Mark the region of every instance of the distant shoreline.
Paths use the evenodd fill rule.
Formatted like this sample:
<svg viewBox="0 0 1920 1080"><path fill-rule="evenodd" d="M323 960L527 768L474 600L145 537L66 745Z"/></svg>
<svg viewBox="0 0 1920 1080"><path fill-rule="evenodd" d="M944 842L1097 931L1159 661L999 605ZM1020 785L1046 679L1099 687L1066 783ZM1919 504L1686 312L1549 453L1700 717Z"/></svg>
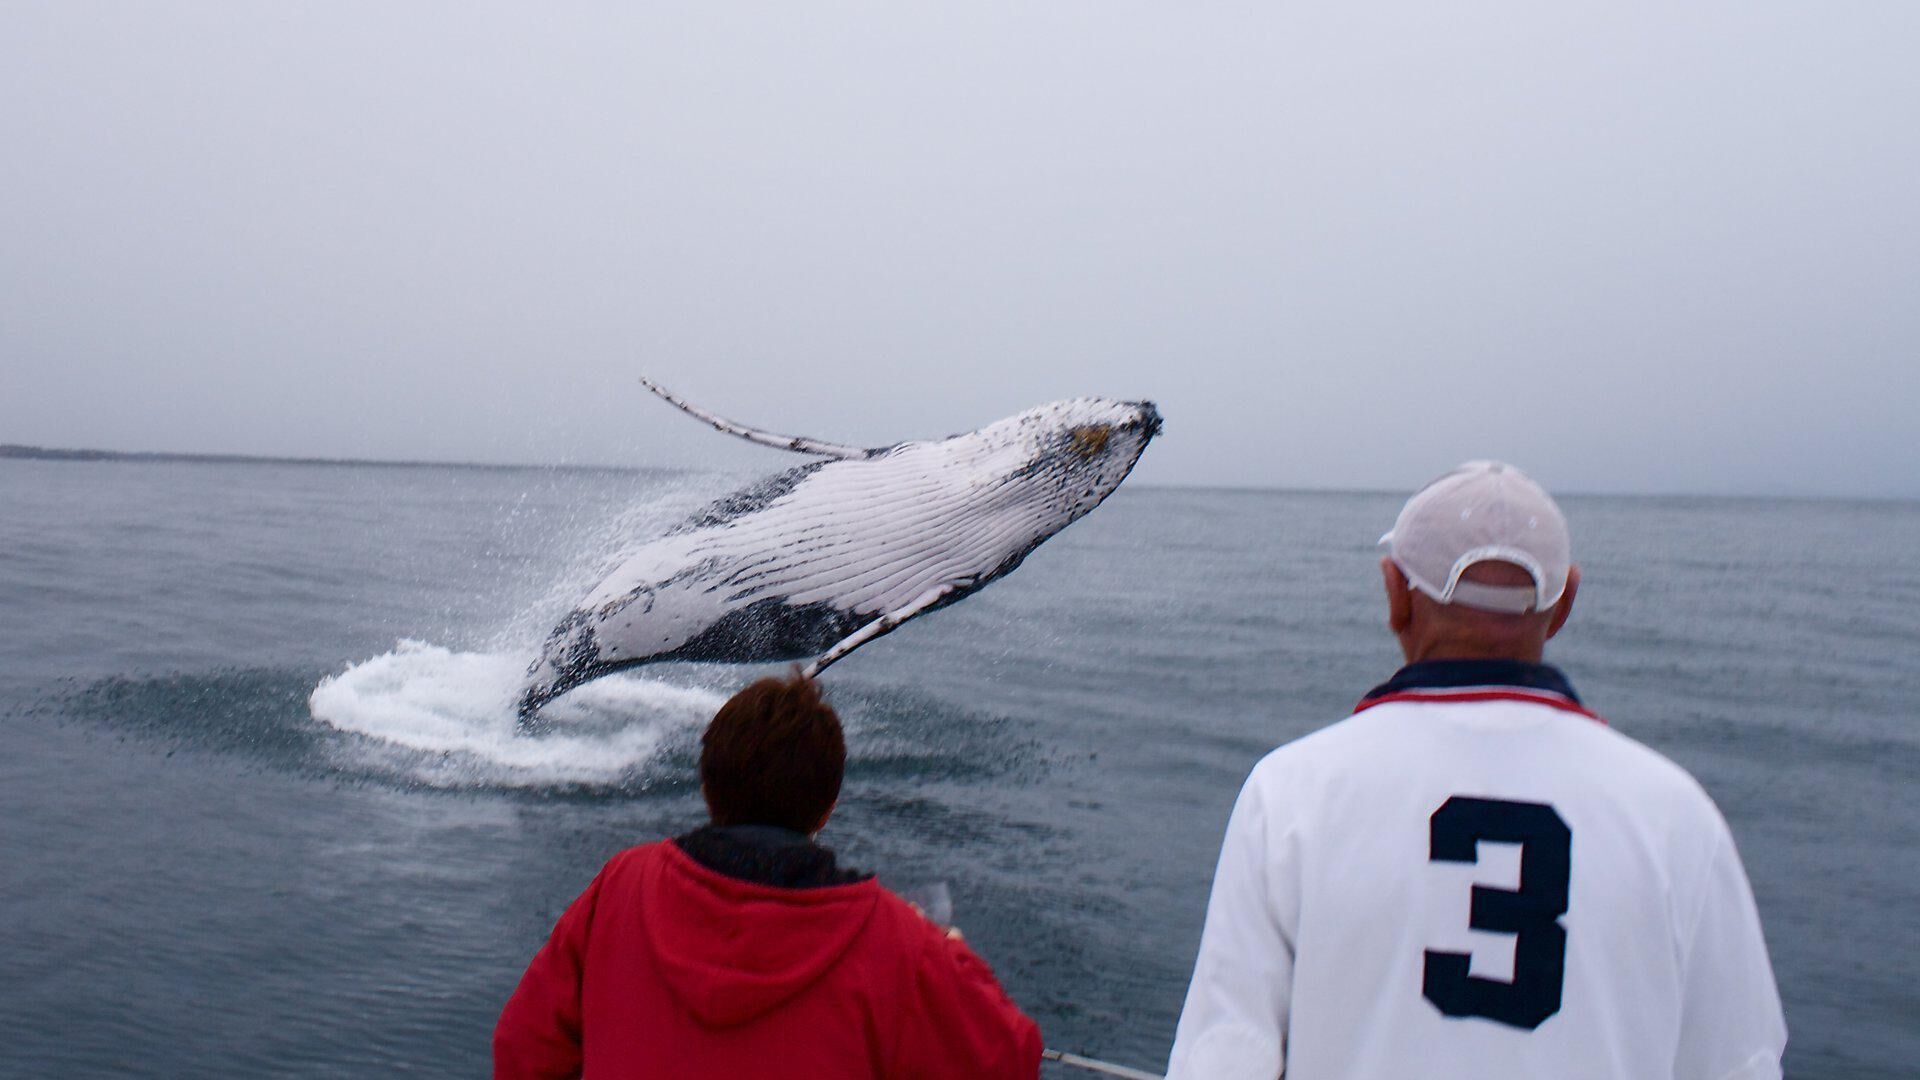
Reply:
<svg viewBox="0 0 1920 1080"><path fill-rule="evenodd" d="M393 460L257 455L230 453L202 453L53 448L16 444L0 444L0 459L69 462L162 463L371 467L386 468L452 468L494 470L543 470L547 469L618 472L678 472L686 470L658 467L586 464L536 464L411 460Z"/></svg>

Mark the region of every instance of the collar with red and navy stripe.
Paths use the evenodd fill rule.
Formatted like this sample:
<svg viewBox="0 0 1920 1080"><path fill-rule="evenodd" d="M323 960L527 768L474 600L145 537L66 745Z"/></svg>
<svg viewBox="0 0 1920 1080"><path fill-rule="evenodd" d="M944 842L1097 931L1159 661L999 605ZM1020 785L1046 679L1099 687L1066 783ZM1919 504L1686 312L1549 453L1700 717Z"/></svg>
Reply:
<svg viewBox="0 0 1920 1080"><path fill-rule="evenodd" d="M1356 713L1376 705L1392 702L1430 702L1520 701L1546 705L1605 723L1601 717L1584 707L1565 675L1552 666L1513 660L1451 660L1416 662L1401 668L1391 679L1368 692L1354 709Z"/></svg>

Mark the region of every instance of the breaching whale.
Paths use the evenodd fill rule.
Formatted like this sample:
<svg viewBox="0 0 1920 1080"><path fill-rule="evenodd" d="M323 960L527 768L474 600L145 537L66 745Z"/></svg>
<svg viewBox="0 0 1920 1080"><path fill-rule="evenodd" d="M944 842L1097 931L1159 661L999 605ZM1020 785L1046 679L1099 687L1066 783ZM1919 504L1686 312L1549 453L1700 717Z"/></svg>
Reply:
<svg viewBox="0 0 1920 1080"><path fill-rule="evenodd" d="M532 666L518 709L523 729L543 705L582 683L622 669L661 661L774 662L818 657L807 671L816 672L916 616L954 603L1015 569L1037 546L1100 504L1127 476L1162 423L1154 404L1079 397L1038 407L959 436L863 449L757 430L712 415L642 378L649 391L726 434L819 458L724 497L628 557L555 627Z"/></svg>

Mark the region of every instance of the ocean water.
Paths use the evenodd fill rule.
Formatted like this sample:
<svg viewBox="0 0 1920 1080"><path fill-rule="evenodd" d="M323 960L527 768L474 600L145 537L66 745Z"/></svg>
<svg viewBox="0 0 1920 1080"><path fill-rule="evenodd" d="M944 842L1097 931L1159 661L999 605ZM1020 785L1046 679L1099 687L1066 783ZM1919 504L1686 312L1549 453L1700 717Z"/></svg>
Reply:
<svg viewBox="0 0 1920 1080"><path fill-rule="evenodd" d="M0 461L0 1075L483 1075L497 1010L557 915L612 852L698 823L693 739L714 708L758 669L679 666L605 679L561 704L555 738L514 739L507 704L530 650L621 550L728 487L737 477L616 471L236 464ZM895 885L948 882L958 923L1056 1047L1156 1070L1163 1064L1192 960L1219 835L1241 778L1265 750L1338 719L1397 663L1380 611L1373 544L1399 503L1395 496L1127 488L987 591L862 650L825 677L848 725L853 760L841 808L822 839ZM1920 1074L1920 504L1805 501L1567 498L1587 584L1553 656L1600 713L1694 771L1728 815L1752 877L1792 1028L1790 1076L1855 1080Z"/></svg>

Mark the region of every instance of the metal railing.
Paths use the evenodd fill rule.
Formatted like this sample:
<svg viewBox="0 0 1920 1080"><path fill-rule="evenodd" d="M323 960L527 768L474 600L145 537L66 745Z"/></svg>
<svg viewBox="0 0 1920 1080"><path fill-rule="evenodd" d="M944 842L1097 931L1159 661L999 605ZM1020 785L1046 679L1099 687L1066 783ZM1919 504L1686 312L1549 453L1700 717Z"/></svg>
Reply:
<svg viewBox="0 0 1920 1080"><path fill-rule="evenodd" d="M1165 1080L1161 1075L1057 1050L1047 1049L1042 1051L1042 1060L1057 1062L1066 1065L1128 1080Z"/></svg>

